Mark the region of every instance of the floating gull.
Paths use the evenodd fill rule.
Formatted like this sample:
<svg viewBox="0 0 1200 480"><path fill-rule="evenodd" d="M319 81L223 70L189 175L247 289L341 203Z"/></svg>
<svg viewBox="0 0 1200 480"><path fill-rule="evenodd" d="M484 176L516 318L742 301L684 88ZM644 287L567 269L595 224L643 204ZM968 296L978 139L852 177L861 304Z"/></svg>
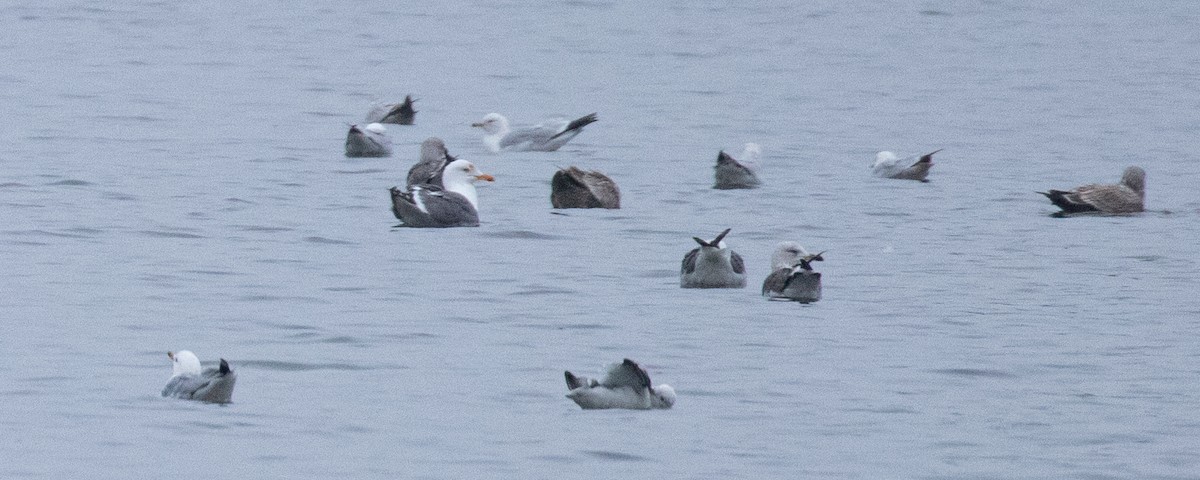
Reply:
<svg viewBox="0 0 1200 480"><path fill-rule="evenodd" d="M772 272L764 281L762 288L762 295L771 298L794 300L803 303L809 303L817 301L821 298L821 274L812 270L811 261L823 261L823 252L814 255L809 253L796 242L781 242L772 257Z"/></svg>
<svg viewBox="0 0 1200 480"><path fill-rule="evenodd" d="M407 186L427 184L441 187L443 171L446 165L457 159L449 154L442 139L435 137L430 137L421 143L421 153L419 161L409 171L407 177Z"/></svg>
<svg viewBox="0 0 1200 480"><path fill-rule="evenodd" d="M565 377L569 392L566 396L571 399L583 409L608 409L612 408L633 409L670 409L676 401L676 395L672 387L666 384L653 386L647 371L631 359L624 359L623 363L610 365L604 377L599 381L585 377L577 377L569 371L565 371Z"/></svg>
<svg viewBox="0 0 1200 480"><path fill-rule="evenodd" d="M887 178L916 180L925 182L930 169L933 165L932 155L943 150L939 149L921 156L913 156L905 158L898 158L893 152L887 151L878 152L871 171L877 176Z"/></svg>
<svg viewBox="0 0 1200 480"><path fill-rule="evenodd" d="M552 188L551 199L552 206L557 209L574 208L597 208L620 209L620 193L618 187L609 177L598 171L585 171L572 166L565 169L560 169L554 174L551 184Z"/></svg>
<svg viewBox="0 0 1200 480"><path fill-rule="evenodd" d="M405 97L404 102L399 104L393 103L377 105L366 116L365 122L370 123L386 123L402 125L413 125L416 112L413 107L414 99L409 95Z"/></svg>
<svg viewBox="0 0 1200 480"><path fill-rule="evenodd" d="M469 161L459 159L446 165L442 178L443 186L428 184L412 185L405 192L396 187L390 188L394 215L409 227L430 228L479 226L477 207L478 198L473 182L477 180L494 181L492 176L481 172Z"/></svg>
<svg viewBox="0 0 1200 480"><path fill-rule="evenodd" d="M1047 192L1037 192L1046 196L1063 211L1058 214L1067 214L1089 212L1112 214L1118 214L1142 212L1144 208L1145 184L1145 170L1136 166L1129 166L1124 172L1119 184L1090 184L1078 187L1071 191L1051 190Z"/></svg>
<svg viewBox="0 0 1200 480"><path fill-rule="evenodd" d="M356 125L351 125L347 137L345 145L345 157L386 157L392 155L392 143L386 132L386 127L379 123L372 123L361 129Z"/></svg>
<svg viewBox="0 0 1200 480"><path fill-rule="evenodd" d="M687 253L682 261L680 281L682 288L744 288L746 283L746 277L743 259L740 255L727 248L723 240L731 229L727 229L722 232L710 243L696 237L692 237L700 246Z"/></svg>
<svg viewBox="0 0 1200 480"><path fill-rule="evenodd" d="M525 151L555 151L579 134L583 127L598 120L595 112L570 122L563 120L550 121L530 127L521 127L511 130L507 119L499 113L490 113L479 122L473 123L473 127L482 128L487 134L484 138L484 142L488 149L494 153L502 150Z"/></svg>
<svg viewBox="0 0 1200 480"><path fill-rule="evenodd" d="M756 174L759 159L761 155L761 147L755 143L746 143L740 161L730 156L723 151L719 152L714 174L715 180L714 189L745 189L758 187L761 183Z"/></svg>
<svg viewBox="0 0 1200 480"><path fill-rule="evenodd" d="M173 375L161 393L163 397L170 397L195 400L212 403L229 403L236 381L236 376L225 359L220 359L219 368L210 368L202 371L200 362L196 355L190 351L183 350L178 352L168 352L168 357L173 361Z"/></svg>

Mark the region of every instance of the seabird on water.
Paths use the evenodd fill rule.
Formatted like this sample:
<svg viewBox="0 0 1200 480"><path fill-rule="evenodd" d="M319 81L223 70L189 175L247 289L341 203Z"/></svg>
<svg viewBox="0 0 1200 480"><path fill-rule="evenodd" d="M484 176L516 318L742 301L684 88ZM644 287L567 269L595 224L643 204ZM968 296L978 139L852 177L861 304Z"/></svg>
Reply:
<svg viewBox="0 0 1200 480"><path fill-rule="evenodd" d="M596 112L569 122L564 120L548 121L538 125L511 129L506 117L498 113L490 113L480 121L472 124L473 127L482 128L486 133L483 140L488 149L494 153L504 150L521 151L553 151L557 150L581 132L583 127L598 120Z"/></svg>
<svg viewBox="0 0 1200 480"><path fill-rule="evenodd" d="M390 189L395 217L403 221L405 226L422 228L473 227L479 225L477 209L478 198L473 182L477 180L494 181L492 176L481 172L469 161L460 159L449 163L443 171L442 186L427 184L412 185L406 191L395 187Z"/></svg>
<svg viewBox="0 0 1200 480"><path fill-rule="evenodd" d="M618 187L609 177L598 171L585 171L572 166L568 168L558 170L553 176L551 183L551 201L553 208L559 209L572 208L597 208L620 209L620 193Z"/></svg>
<svg viewBox="0 0 1200 480"><path fill-rule="evenodd" d="M744 288L746 283L746 277L743 259L740 255L728 248L723 239L732 229L726 229L709 243L697 237L692 237L700 246L688 252L683 259L681 267L680 283L682 288Z"/></svg>
<svg viewBox="0 0 1200 480"><path fill-rule="evenodd" d="M365 122L370 123L385 123L403 125L413 125L416 112L413 107L414 100L411 95L407 95L403 103L392 103L377 105L366 116Z"/></svg>
<svg viewBox="0 0 1200 480"><path fill-rule="evenodd" d="M225 359L220 359L219 367L206 369L202 371L199 359L193 352L186 350L175 352L168 352L168 357L173 361L173 374L168 383L162 391L161 396L195 400L211 403L230 403L232 394L236 380L236 376Z"/></svg>
<svg viewBox="0 0 1200 480"><path fill-rule="evenodd" d="M415 185L428 184L441 187L443 171L447 165L457 159L449 154L442 139L435 137L431 137L422 142L419 162L411 167L408 173L406 186L410 187Z"/></svg>
<svg viewBox="0 0 1200 480"><path fill-rule="evenodd" d="M742 189L757 188L761 183L756 174L758 164L758 160L761 156L761 147L755 143L746 143L740 159L735 159L723 151L719 152L717 163L714 169L715 182L713 189Z"/></svg>
<svg viewBox="0 0 1200 480"><path fill-rule="evenodd" d="M386 127L379 123L371 123L362 129L355 125L350 125L345 144L345 157L389 157L392 153L392 142L386 133Z"/></svg>
<svg viewBox="0 0 1200 480"><path fill-rule="evenodd" d="M932 156L943 149L939 149L924 155L901 158L889 151L878 152L874 163L871 168L876 176L887 178L917 180L926 183L929 171L933 165Z"/></svg>
<svg viewBox="0 0 1200 480"><path fill-rule="evenodd" d="M1119 184L1090 184L1081 186L1069 191L1053 190L1046 192L1037 192L1046 196L1062 210L1057 215L1080 213L1128 214L1144 211L1145 183L1146 172L1141 167L1131 166L1124 171Z"/></svg>
<svg viewBox="0 0 1200 480"><path fill-rule="evenodd" d="M821 297L821 273L813 271L811 262L824 260L822 253L810 254L796 242L781 242L772 257L772 273L764 280L762 288L762 295L774 299L784 299L807 303L818 301Z"/></svg>
<svg viewBox="0 0 1200 480"><path fill-rule="evenodd" d="M568 371L564 371L569 393L565 395L584 409L609 409L613 408L646 410L651 409L670 409L676 401L676 395L672 387L665 384L653 386L647 371L631 359L624 359L623 363L610 365L604 377L599 381L590 378L577 376Z"/></svg>

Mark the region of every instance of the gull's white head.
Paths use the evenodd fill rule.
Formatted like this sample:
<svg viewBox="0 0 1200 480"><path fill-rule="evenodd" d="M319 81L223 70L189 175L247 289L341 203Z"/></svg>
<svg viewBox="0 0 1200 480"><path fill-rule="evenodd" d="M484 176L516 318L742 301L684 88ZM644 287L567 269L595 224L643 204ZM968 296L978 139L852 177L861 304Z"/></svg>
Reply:
<svg viewBox="0 0 1200 480"><path fill-rule="evenodd" d="M898 159L897 155L890 151L881 151L876 154L876 159L872 166L876 166L894 161Z"/></svg>
<svg viewBox="0 0 1200 480"><path fill-rule="evenodd" d="M506 133L509 129L509 125L507 119L502 115L498 113L489 113L480 121L472 124L472 127L481 128L486 132L490 134Z"/></svg>
<svg viewBox="0 0 1200 480"><path fill-rule="evenodd" d="M463 159L459 159L450 163L445 167L443 175L444 183L452 181L472 183L477 180L482 180L490 182L494 181L494 177L488 174L482 172L471 162Z"/></svg>
<svg viewBox="0 0 1200 480"><path fill-rule="evenodd" d="M385 126L379 123L371 123L365 127L365 131L366 130L372 133L379 134L385 134L387 130Z"/></svg>
<svg viewBox="0 0 1200 480"><path fill-rule="evenodd" d="M676 401L677 397L673 388L667 384L663 384L652 387L652 403L655 408L671 408Z"/></svg>
<svg viewBox="0 0 1200 480"><path fill-rule="evenodd" d="M782 268L792 268L799 259L809 255L802 245L792 241L786 241L778 244L777 248L772 256L771 263L772 271Z"/></svg>
<svg viewBox="0 0 1200 480"><path fill-rule="evenodd" d="M173 361L173 376L186 375L198 375L202 373L201 363L198 358L193 352L186 350L175 352L168 352L168 357Z"/></svg>

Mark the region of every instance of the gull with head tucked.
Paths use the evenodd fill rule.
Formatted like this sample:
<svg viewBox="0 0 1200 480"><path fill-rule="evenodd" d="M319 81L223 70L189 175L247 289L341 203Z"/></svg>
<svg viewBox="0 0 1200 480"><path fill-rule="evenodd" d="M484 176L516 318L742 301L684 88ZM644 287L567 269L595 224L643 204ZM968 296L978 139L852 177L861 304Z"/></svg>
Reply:
<svg viewBox="0 0 1200 480"><path fill-rule="evenodd" d="M161 392L161 396L195 400L211 403L230 403L233 389L236 382L236 376L225 359L220 359L218 368L210 368L202 371L200 361L195 354L187 350L175 352L168 352L168 357L173 361L173 374L168 383Z"/></svg>
<svg viewBox="0 0 1200 480"><path fill-rule="evenodd" d="M939 149L924 155L901 158L889 151L878 152L874 163L871 168L874 175L885 178L918 180L926 183L928 174L933 165L932 156L943 149Z"/></svg>
<svg viewBox="0 0 1200 480"><path fill-rule="evenodd" d="M416 111L413 106L414 100L411 95L407 95L403 103L392 103L376 105L367 115L365 121L368 123L387 123L401 125L414 125Z"/></svg>
<svg viewBox="0 0 1200 480"><path fill-rule="evenodd" d="M569 392L566 396L571 399L583 409L670 409L677 399L674 390L669 384L653 385L646 370L632 360L625 358L622 363L610 365L604 377L600 380L577 376L568 371L564 372Z"/></svg>
<svg viewBox="0 0 1200 480"><path fill-rule="evenodd" d="M714 172L715 181L713 189L742 189L757 188L761 183L756 173L758 168L759 160L762 154L761 147L755 143L746 143L740 158L735 159L723 151L720 150Z"/></svg>
<svg viewBox="0 0 1200 480"><path fill-rule="evenodd" d="M392 142L386 133L386 127L379 123L371 123L361 129L358 125L350 125L345 144L345 157L389 157L392 153Z"/></svg>
<svg viewBox="0 0 1200 480"><path fill-rule="evenodd" d="M519 151L555 151L579 134L585 126L598 120L596 112L569 122L562 120L549 121L533 126L510 128L507 118L498 113L490 113L478 122L473 123L471 127L482 128L486 133L483 140L488 149L494 153L504 150Z"/></svg>
<svg viewBox="0 0 1200 480"><path fill-rule="evenodd" d="M746 275L743 260L741 256L726 246L724 239L731 229L726 229L709 243L697 237L692 237L700 246L688 252L683 259L681 267L680 283L682 288L744 288L746 283Z"/></svg>
<svg viewBox="0 0 1200 480"><path fill-rule="evenodd" d="M780 242L772 258L772 273L764 280L762 288L762 295L772 299L794 300L803 303L811 303L821 299L821 274L812 270L811 262L818 261L823 261L823 252L815 254L809 254L798 242Z"/></svg>
<svg viewBox="0 0 1200 480"><path fill-rule="evenodd" d="M1062 210L1055 215L1079 213L1123 214L1144 212L1145 184L1146 173L1141 167L1131 166L1124 171L1119 184L1090 184L1081 186L1069 191L1064 191L1051 189L1047 192L1038 192L1047 197Z"/></svg>

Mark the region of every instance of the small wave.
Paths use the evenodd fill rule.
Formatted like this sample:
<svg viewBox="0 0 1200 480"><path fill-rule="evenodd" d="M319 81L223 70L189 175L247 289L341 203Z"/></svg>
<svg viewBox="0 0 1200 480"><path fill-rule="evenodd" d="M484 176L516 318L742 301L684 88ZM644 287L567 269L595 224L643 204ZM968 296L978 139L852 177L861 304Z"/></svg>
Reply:
<svg viewBox="0 0 1200 480"><path fill-rule="evenodd" d="M311 236L303 238L306 241L312 243L334 245L357 245L355 242L333 239L317 236Z"/></svg>

